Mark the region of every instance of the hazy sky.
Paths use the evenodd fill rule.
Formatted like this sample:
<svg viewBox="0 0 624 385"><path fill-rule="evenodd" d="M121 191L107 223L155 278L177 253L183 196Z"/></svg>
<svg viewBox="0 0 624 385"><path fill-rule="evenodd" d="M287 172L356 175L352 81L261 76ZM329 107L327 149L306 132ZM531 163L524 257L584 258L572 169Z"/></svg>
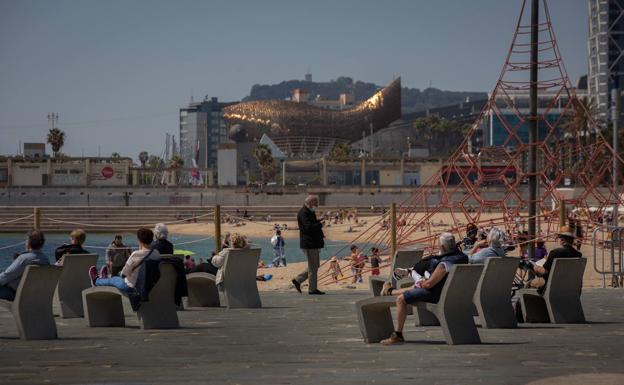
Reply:
<svg viewBox="0 0 624 385"><path fill-rule="evenodd" d="M178 134L178 109L188 103L192 94L198 100L208 94L228 102L248 95L251 85L301 79L309 68L315 81L326 81L343 75L384 85L400 74L404 86L424 89L429 85L446 90L489 91L496 81L510 41L521 0L406 0L402 1L334 0L165 1L79 0L0 0L0 154L16 154L19 141L45 141L48 111L60 114L59 127L68 134L63 152L73 155L97 156L99 144L102 156L115 152L134 157L142 150L161 154L166 132ZM549 5L562 54L573 82L587 71L587 0L550 0Z"/></svg>

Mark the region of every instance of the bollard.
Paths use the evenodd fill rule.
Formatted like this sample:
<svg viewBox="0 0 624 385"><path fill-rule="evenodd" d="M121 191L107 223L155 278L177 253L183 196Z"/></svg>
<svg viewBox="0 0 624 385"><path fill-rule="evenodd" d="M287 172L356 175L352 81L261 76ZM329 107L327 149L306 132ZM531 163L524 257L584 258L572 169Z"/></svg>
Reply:
<svg viewBox="0 0 624 385"><path fill-rule="evenodd" d="M39 230L40 228L40 220L41 218L40 213L40 209L39 207L35 207L34 210L34 228L35 230Z"/></svg>
<svg viewBox="0 0 624 385"><path fill-rule="evenodd" d="M215 241L215 252L218 253L221 251L221 224L220 217L221 219L220 210L220 205L216 205L214 211L214 215L215 237L214 235Z"/></svg>

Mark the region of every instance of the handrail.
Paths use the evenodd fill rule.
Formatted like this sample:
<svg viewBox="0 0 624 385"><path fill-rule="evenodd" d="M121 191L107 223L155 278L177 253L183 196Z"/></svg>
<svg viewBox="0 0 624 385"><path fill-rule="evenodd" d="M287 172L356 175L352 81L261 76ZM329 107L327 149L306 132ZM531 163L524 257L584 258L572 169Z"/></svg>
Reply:
<svg viewBox="0 0 624 385"><path fill-rule="evenodd" d="M603 281L603 287L606 287L606 275L612 275L612 287L622 287L624 278L624 249L623 245L624 237L624 227L613 226L609 225L599 225L594 229L592 237L594 260L594 270L598 273L602 275ZM597 251L599 244L601 251L601 265L599 269L598 262L599 256ZM605 258L609 257L608 264L609 269L605 269ZM610 250L606 254L605 250Z"/></svg>

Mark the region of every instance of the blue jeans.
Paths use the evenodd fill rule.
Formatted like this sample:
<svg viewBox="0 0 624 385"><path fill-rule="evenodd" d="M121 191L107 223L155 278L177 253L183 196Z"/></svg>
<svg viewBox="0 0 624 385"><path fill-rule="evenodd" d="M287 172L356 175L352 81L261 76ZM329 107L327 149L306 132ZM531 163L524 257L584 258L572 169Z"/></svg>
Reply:
<svg viewBox="0 0 624 385"><path fill-rule="evenodd" d="M274 253L275 257L272 261L271 264L275 267L277 267L280 263L283 267L287 266L286 259L285 257L283 248L278 248L280 249L274 249Z"/></svg>
<svg viewBox="0 0 624 385"><path fill-rule="evenodd" d="M16 293L11 287L5 286L0 286L0 299L2 299L10 301L14 301L16 294Z"/></svg>
<svg viewBox="0 0 624 385"><path fill-rule="evenodd" d="M438 283L438 284L431 289L431 290L423 288L413 288L403 293L404 298L406 303L411 304L416 304L414 303L419 302L438 303L441 293L442 284Z"/></svg>
<svg viewBox="0 0 624 385"><path fill-rule="evenodd" d="M123 278L119 276L114 276L110 278L98 278L95 283L96 286L111 286L116 288L122 291L127 293L133 291L134 289L128 286Z"/></svg>

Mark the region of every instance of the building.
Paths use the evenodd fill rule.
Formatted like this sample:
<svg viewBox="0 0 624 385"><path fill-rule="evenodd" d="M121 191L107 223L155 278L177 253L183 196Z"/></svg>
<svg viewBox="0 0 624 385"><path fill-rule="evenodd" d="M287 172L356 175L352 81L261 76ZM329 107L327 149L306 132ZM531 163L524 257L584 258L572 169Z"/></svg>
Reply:
<svg viewBox="0 0 624 385"><path fill-rule="evenodd" d="M238 103L236 102L219 102L217 97L210 98L206 97L202 102L191 102L188 107L180 109L180 148L179 152L184 161L185 167L192 167L192 160L197 158L197 166L200 168L207 168L216 169L217 163L217 150L219 144L227 142L227 130L222 111L223 108Z"/></svg>
<svg viewBox="0 0 624 385"><path fill-rule="evenodd" d="M610 102L610 91L615 87L624 88L624 2L620 0L588 0L589 13L589 35L588 42L589 68L588 83L589 95L596 103L598 118L607 121Z"/></svg>
<svg viewBox="0 0 624 385"><path fill-rule="evenodd" d="M414 126L416 120L430 116L436 116L442 119L450 120L462 123L471 124L475 121L487 103L486 99L472 101L468 100L462 103L456 104L405 114L399 119L392 123L388 127L375 132L372 136L365 132L365 136L351 143L351 147L354 155L370 155L372 145L374 157L424 157L434 156L438 154L429 154L428 143L417 131Z"/></svg>
<svg viewBox="0 0 624 385"><path fill-rule="evenodd" d="M45 147L45 143L24 143L23 146L23 155L26 157L42 158L46 156Z"/></svg>
<svg viewBox="0 0 624 385"><path fill-rule="evenodd" d="M496 146L505 145L510 148L515 147L515 143L509 132L508 133L500 119L505 119L508 127L514 127L514 131L524 144L529 142L529 133L530 123L527 121L521 124L517 112L523 116L527 116L531 113L529 109L530 99L528 91L509 91L507 94L513 103L513 107L509 107L509 102L504 95L497 95L496 104L498 110L490 109L482 127L482 140L479 141L487 146ZM554 125L566 111L566 106L569 100L567 95L559 95L554 92L541 91L538 96L538 115L544 115L546 121ZM538 126L538 132L539 140L544 140L548 131L546 127L541 127L541 122ZM576 95L580 98L587 96L586 90L582 90L576 89ZM552 106L553 100L556 100L556 105Z"/></svg>

